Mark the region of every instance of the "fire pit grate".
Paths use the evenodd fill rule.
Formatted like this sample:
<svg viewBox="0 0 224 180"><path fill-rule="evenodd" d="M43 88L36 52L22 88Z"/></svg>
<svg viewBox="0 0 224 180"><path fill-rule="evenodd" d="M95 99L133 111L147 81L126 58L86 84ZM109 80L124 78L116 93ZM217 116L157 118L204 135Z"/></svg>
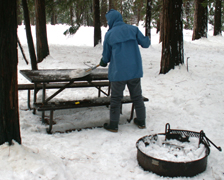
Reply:
<svg viewBox="0 0 224 180"><path fill-rule="evenodd" d="M196 175L206 170L208 156L210 153L209 143L213 144L220 152L222 147L218 147L206 137L203 131L199 132L195 132L191 131L183 130L170 129L170 126L167 122L165 129L165 133L161 133L142 137L138 140L136 144L137 150L137 159L139 164L144 170L151 171L159 175L164 176L174 177L181 176L191 177ZM185 145L192 142L196 143L196 151L200 151L200 155L199 158L191 160L177 161L176 160L164 159L163 155L158 157L153 154L149 154L141 147L148 147L156 149L155 154L160 154L161 147L168 146L169 152L178 151L183 154L186 153L184 149ZM153 147L153 145L158 143L162 146L157 146ZM191 154L195 150L188 149ZM178 157L178 153L174 152L174 156ZM172 142L177 142L177 144L173 144ZM161 139L165 139L162 142ZM183 153L181 152L183 149Z"/></svg>

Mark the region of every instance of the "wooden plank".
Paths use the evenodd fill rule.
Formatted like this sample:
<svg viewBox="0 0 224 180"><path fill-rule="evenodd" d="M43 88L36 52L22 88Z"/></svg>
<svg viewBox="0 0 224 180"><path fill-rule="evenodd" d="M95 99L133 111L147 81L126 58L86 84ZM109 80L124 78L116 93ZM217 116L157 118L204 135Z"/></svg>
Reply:
<svg viewBox="0 0 224 180"><path fill-rule="evenodd" d="M38 103L34 103L35 108L39 111L57 110L64 109L70 109L75 108L88 107L101 106L105 106L110 105L110 97L100 97L92 99L88 99L73 101L55 102L50 102L46 104ZM131 103L133 102L130 97L131 96L125 96L122 100L121 102L122 104ZM148 101L148 98L144 97L143 98L144 101Z"/></svg>
<svg viewBox="0 0 224 180"><path fill-rule="evenodd" d="M90 82L92 83L86 82L77 82L73 83L68 87L66 88L71 88L88 87L93 87L97 86L101 87L105 86L109 86L109 81L102 81L96 82L97 81L93 82ZM57 89L62 87L65 86L66 83L48 83L50 84L46 84L46 89ZM18 84L18 90L33 90L34 88L34 84ZM37 88L40 89L42 89L42 84L37 84Z"/></svg>
<svg viewBox="0 0 224 180"><path fill-rule="evenodd" d="M51 69L33 70L20 70L20 73L31 82L36 83L41 83L46 82L44 83L51 82L65 82L73 80L77 81L81 81L102 80L108 80L108 69L99 69L92 70L90 74L84 77L78 78L73 78L70 76L75 69Z"/></svg>

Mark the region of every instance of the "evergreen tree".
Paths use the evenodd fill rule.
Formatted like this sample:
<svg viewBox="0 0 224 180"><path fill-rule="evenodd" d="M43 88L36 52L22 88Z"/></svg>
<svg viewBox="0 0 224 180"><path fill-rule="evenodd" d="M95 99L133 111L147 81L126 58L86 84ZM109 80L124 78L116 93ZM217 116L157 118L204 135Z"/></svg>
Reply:
<svg viewBox="0 0 224 180"><path fill-rule="evenodd" d="M151 10L152 0L147 0L147 6L146 10L147 8L146 13L146 22L145 25L146 23L145 32L145 36L148 36L151 40Z"/></svg>
<svg viewBox="0 0 224 180"><path fill-rule="evenodd" d="M193 19L194 13L193 15L194 7L194 1L192 0L184 0L183 3L183 19L184 29L193 29Z"/></svg>
<svg viewBox="0 0 224 180"><path fill-rule="evenodd" d="M17 6L16 0L11 0L9 1L0 1L0 22L1 26L0 31L0 40L1 38L0 45L0 146L7 141L11 146L13 144L12 140L14 140L21 144L21 140L19 120L18 98L17 67L18 62L17 45L17 16L16 12Z"/></svg>
<svg viewBox="0 0 224 180"><path fill-rule="evenodd" d="M95 0L93 1L94 3L94 48L97 44L101 43L101 30L100 25L101 27L100 18L100 13L99 0Z"/></svg>
<svg viewBox="0 0 224 180"><path fill-rule="evenodd" d="M184 63L183 42L183 34L182 13L182 0L163 0L163 14L164 30L164 34L162 42L162 49L161 66L160 73L163 74L167 73L170 69L174 69L175 67L176 66Z"/></svg>
<svg viewBox="0 0 224 180"><path fill-rule="evenodd" d="M43 61L44 58L49 55L49 50L47 38L46 20L45 9L45 0L35 0L36 16L36 39L37 57L37 61L39 62Z"/></svg>
<svg viewBox="0 0 224 180"><path fill-rule="evenodd" d="M221 0L216 0L215 6L215 10L214 23L214 36L217 35L221 35L221 26L222 28L221 21L221 7L222 3L221 5Z"/></svg>
<svg viewBox="0 0 224 180"><path fill-rule="evenodd" d="M195 5L194 22L194 26L192 40L200 39L202 37L206 37L207 39L207 27L208 19L208 15L207 0L195 0Z"/></svg>
<svg viewBox="0 0 224 180"><path fill-rule="evenodd" d="M107 9L107 0L101 0L101 25L104 25L102 26L107 27L107 21L105 16L108 10Z"/></svg>
<svg viewBox="0 0 224 180"><path fill-rule="evenodd" d="M37 67L37 63L35 51L34 46L31 30L29 14L27 3L27 1L26 0L22 0L22 4L23 8L24 19L26 30L27 44L28 42L29 51L31 62L31 66L32 70L36 70L38 69Z"/></svg>

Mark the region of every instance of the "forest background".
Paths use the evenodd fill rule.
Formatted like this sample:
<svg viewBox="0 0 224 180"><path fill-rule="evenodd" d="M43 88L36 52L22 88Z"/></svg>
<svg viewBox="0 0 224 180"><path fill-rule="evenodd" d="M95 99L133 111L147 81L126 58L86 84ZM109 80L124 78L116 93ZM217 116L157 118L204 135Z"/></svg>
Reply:
<svg viewBox="0 0 224 180"><path fill-rule="evenodd" d="M81 25L88 26L93 26L94 17L93 6L93 0L45 0L46 22L52 25L59 24L66 24L77 27L76 31ZM143 0L100 0L100 18L101 26L107 26L105 15L109 9L113 8L117 10L122 14L124 22L130 24L134 24L138 25L140 21L145 21L146 15L147 0ZM194 25L194 13L195 5L194 7L195 0L183 0L183 28L186 29L192 30ZM162 0L151 0L151 26L157 28L157 32L161 31L160 30L160 16L162 9ZM207 4L208 8L208 23L214 26L214 22L215 6L216 0L204 0L205 4ZM31 25L35 25L35 1L31 0L27 0L29 10L30 20ZM17 8L18 16L18 25L21 25L23 21L23 10L20 1ZM224 3L222 0L221 11L223 17L224 7ZM222 32L224 29L224 18L221 18L222 26Z"/></svg>

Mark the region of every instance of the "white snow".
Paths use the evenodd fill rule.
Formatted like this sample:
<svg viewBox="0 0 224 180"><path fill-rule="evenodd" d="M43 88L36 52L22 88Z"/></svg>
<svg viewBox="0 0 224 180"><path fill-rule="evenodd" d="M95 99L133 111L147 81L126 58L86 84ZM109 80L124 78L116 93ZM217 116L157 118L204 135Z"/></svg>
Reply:
<svg viewBox="0 0 224 180"><path fill-rule="evenodd" d="M41 124L41 113L34 114L27 109L27 91L19 91L19 109L22 146L15 143L12 147L6 144L0 145L0 180L29 180L33 179L54 180L127 180L133 179L142 180L173 179L177 180L190 179L183 177L171 178L159 176L151 172L144 171L138 164L136 156L137 152L136 143L138 139L146 135L164 132L166 123L170 123L172 129L181 129L199 132L203 130L208 138L218 146L224 147L224 138L223 134L224 124L224 36L212 36L212 30L208 31L208 38L192 41L192 31L184 30L184 53L185 63L188 56L188 72L186 64L176 68L165 75L159 75L161 55L161 44L159 44L159 36L153 28L152 33L152 45L147 49L139 48L142 54L144 73L142 80L143 95L150 99L145 103L147 112L146 129L138 129L131 121L130 125L126 120L130 114L131 105L124 105L119 125L119 133L112 133L100 128L84 129L80 131L74 131L67 133L55 133L49 136L46 132L47 125ZM81 27L74 36L64 36L63 33L68 27L64 25L47 25L50 54L42 63L38 64L38 69L87 69L86 62L93 66L99 63L103 49L101 44L93 48L93 27ZM100 126L109 121L109 109L105 107L97 107L55 111L54 118L56 123L53 127L53 131L65 132L66 130ZM192 180L224 180L224 154L211 145L211 152L208 158L208 162L206 171L192 178ZM93 88L68 89L56 96L57 100L73 100L97 96L97 90ZM24 26L18 26L18 35L28 59L29 57ZM31 69L31 64L27 65L23 59L20 50L18 50L19 59L18 70ZM29 83L29 81L18 72L18 83ZM32 27L33 40L35 44L35 27ZM102 28L102 38L108 29ZM38 94L38 100L41 101L41 90ZM46 95L50 94L56 90L48 90ZM128 95L127 88L123 94ZM140 27L143 33L145 28Z"/></svg>
<svg viewBox="0 0 224 180"><path fill-rule="evenodd" d="M79 76L81 75L79 74L84 74L85 72L85 70L83 69L75 69L77 70L72 70L70 74L69 75L70 78L75 78Z"/></svg>

